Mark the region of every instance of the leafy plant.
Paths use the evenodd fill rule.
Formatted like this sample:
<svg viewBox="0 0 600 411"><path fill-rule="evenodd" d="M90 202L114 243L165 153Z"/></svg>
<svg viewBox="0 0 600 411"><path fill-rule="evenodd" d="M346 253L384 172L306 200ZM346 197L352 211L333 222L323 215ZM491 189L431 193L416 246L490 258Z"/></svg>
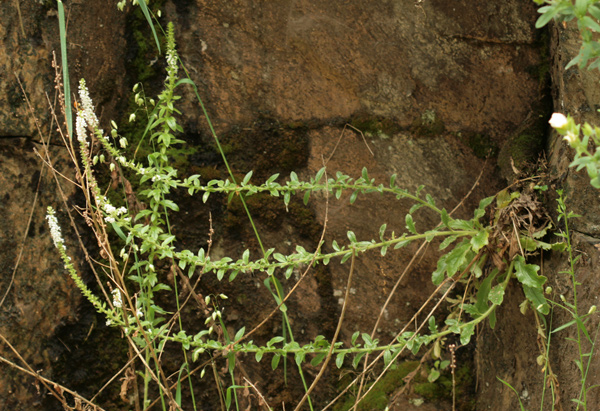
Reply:
<svg viewBox="0 0 600 411"><path fill-rule="evenodd" d="M512 279L521 285L528 303L540 316L550 313L551 303L543 293L547 278L539 273L541 268L527 259L541 250L562 250L566 243L550 243L543 241L551 227L534 192L502 192L481 200L471 219L459 219L437 204L422 186L413 192L397 186L395 174L386 182L377 182L365 168L355 177L323 168L305 181L294 172L284 179L277 173L261 183L253 183L251 170L239 181L232 171L194 83L189 77L179 78L183 66L177 55L173 24L166 29L166 76L164 88L155 101L149 98L145 132L149 153L143 161L127 152L128 140L112 121L109 135L102 130L84 79L79 84L80 108L76 114L74 133L67 127L67 137L77 137L78 148L67 144L76 162L78 185L85 198L84 217L96 236L102 259L97 285L101 295L96 295L81 281L64 245L55 210L47 210L53 241L71 278L110 326L118 327L129 344L131 359L127 367L142 380L142 397L136 407L147 409L159 401L163 409L182 409L182 387L187 379L194 409L197 409L191 375L199 368L201 377L212 368L222 409L241 408L238 392L252 385L240 385L238 354L251 354L258 363L266 357L271 369L286 366L288 358L292 358L306 392L296 406L297 410L306 402L312 411L315 407L310 394L330 361L338 368L364 363L362 375L378 366L384 370L363 394L359 391L354 406L363 401L384 373L404 354L421 355L424 347L431 346L434 360L429 379L434 382L449 363L441 354L450 336L464 345L471 343L477 324L487 320L492 328L496 325L496 310L503 302L506 288ZM436 244L443 253L431 278L443 297L421 318L426 305L390 340L377 339L365 332L356 331L349 344L337 340L345 312L343 306L335 335L330 342L321 334L302 344L295 339L286 304L295 287L286 293L281 281L302 270L300 281L318 264L349 264L349 291L357 255L376 249L382 256L416 241ZM275 248L265 249L244 199L260 193L280 199L287 207L294 197L301 197L305 205L318 193L340 200L345 193L352 204L361 196L379 194L411 201L412 206L404 218L405 228L401 233L389 232L385 223L380 226L378 238L359 239L353 231L331 242L331 252L324 252L322 238L313 251L297 245L294 252L286 254ZM241 200L262 252L261 258L253 258L250 248L238 256L214 258L209 247L191 250L181 245L171 227L172 214L179 211L173 191L182 190L204 202L217 195ZM204 318L204 328L197 332L186 328L182 315L187 301L179 301L178 280L185 285L209 275L231 281L250 273L264 277L263 283L273 297L274 312L282 316L282 331L261 346L249 338L258 327L248 331L245 326L231 332L223 319L221 304L229 297L224 294L203 296L192 290ZM178 88L191 86L205 115L230 177L226 179L213 179L203 184L200 174L182 177L169 160L170 151L184 142L177 137L183 130L179 123ZM115 202L118 193L100 185L96 176L108 162L108 170L119 175L124 183L126 173L139 179L140 188ZM168 344L182 350L175 384L166 373L162 358ZM553 331L577 324L579 345L589 334L575 304L563 306L572 312L574 321ZM436 215L440 223L433 227L420 227L417 211L423 208ZM557 16L570 17L571 9L551 3L544 11L544 20ZM216 371L216 360L226 361L225 369L230 381L225 385ZM321 370L309 385L303 368L309 363ZM152 27L154 39L159 41L145 0L138 2ZM176 313L160 305L167 293L172 293ZM445 300L448 304L446 316L438 321L434 315ZM580 353L579 365L584 383L588 373L583 361L587 353ZM164 280L166 271L174 277L173 288ZM343 390L356 386L359 376ZM585 403L586 389L577 401ZM596 13L593 4L585 12ZM596 30L588 22L584 30ZM464 290L457 299L457 286ZM580 162L589 171L594 167ZM63 65L67 62L64 48Z"/></svg>

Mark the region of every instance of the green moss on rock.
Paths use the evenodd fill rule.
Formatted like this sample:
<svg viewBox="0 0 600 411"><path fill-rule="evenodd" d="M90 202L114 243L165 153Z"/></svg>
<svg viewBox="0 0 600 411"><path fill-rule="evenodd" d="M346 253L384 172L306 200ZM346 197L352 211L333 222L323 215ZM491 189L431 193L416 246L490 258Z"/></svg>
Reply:
<svg viewBox="0 0 600 411"><path fill-rule="evenodd" d="M392 119L380 117L373 117L372 115L364 114L359 114L351 117L349 124L362 132L367 136L382 138L387 138L401 131L400 126Z"/></svg>
<svg viewBox="0 0 600 411"><path fill-rule="evenodd" d="M469 147L470 147L476 157L483 159L489 157L494 157L498 155L498 147L489 135L480 133L470 132L457 133L457 137L462 141Z"/></svg>
<svg viewBox="0 0 600 411"><path fill-rule="evenodd" d="M443 134L445 130L445 126L443 122L434 110L425 110L421 115L421 116L415 119L412 124L410 130L413 135L420 137L434 137Z"/></svg>

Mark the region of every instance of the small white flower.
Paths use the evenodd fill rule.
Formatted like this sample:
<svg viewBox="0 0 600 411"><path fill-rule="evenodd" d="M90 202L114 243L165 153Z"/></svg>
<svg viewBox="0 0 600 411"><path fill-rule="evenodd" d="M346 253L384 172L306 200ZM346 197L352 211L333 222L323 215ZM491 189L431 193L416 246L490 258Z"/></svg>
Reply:
<svg viewBox="0 0 600 411"><path fill-rule="evenodd" d="M577 136L573 133L570 131L569 130L563 138L563 140L567 141L570 144L574 143L577 139Z"/></svg>
<svg viewBox="0 0 600 411"><path fill-rule="evenodd" d="M115 207L108 203L105 203L103 206L104 211L109 214L111 214L117 211Z"/></svg>
<svg viewBox="0 0 600 411"><path fill-rule="evenodd" d="M124 207L120 207L120 208L116 210L116 211L118 215L125 214L126 214L128 210Z"/></svg>
<svg viewBox="0 0 600 411"><path fill-rule="evenodd" d="M558 129L562 128L566 126L568 122L567 118L562 114L560 113L553 113L550 120L549 119L549 123L553 128Z"/></svg>
<svg viewBox="0 0 600 411"><path fill-rule="evenodd" d="M132 113L129 117L129 122L134 122L136 118L136 117L135 113Z"/></svg>
<svg viewBox="0 0 600 411"><path fill-rule="evenodd" d="M103 219L108 223L114 223L116 221L114 217L110 216L108 216Z"/></svg>
<svg viewBox="0 0 600 411"><path fill-rule="evenodd" d="M119 289L116 288L112 290L113 300L113 304L115 308L121 308L122 306L122 298Z"/></svg>
<svg viewBox="0 0 600 411"><path fill-rule="evenodd" d="M112 323L113 322L109 319L107 319L106 324L106 326L110 326Z"/></svg>
<svg viewBox="0 0 600 411"><path fill-rule="evenodd" d="M119 141L119 143L121 147L122 148L126 148L127 144L127 139L124 137L122 137Z"/></svg>

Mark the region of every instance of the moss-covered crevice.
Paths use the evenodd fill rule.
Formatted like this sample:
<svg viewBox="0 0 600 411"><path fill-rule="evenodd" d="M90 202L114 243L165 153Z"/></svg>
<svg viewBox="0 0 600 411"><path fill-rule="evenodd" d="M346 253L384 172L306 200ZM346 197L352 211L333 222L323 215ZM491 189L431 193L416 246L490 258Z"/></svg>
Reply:
<svg viewBox="0 0 600 411"><path fill-rule="evenodd" d="M457 138L470 148L475 156L482 159L490 157L496 157L499 151L497 143L488 134L469 131L463 131L455 134Z"/></svg>
<svg viewBox="0 0 600 411"><path fill-rule="evenodd" d="M548 121L552 112L552 105L550 97L544 97L530 114L529 118L523 124L514 134L510 136L500 149L498 157L498 163L502 176L509 180L513 179L516 172L527 174L528 169L535 164L538 158L545 151L548 132Z"/></svg>
<svg viewBox="0 0 600 411"><path fill-rule="evenodd" d="M439 136L444 133L445 129L445 124L435 110L425 110L421 115L414 120L410 128L411 133L416 137L434 137Z"/></svg>
<svg viewBox="0 0 600 411"><path fill-rule="evenodd" d="M394 120L389 118L375 116L365 113L360 113L351 117L347 123L364 133L365 136L383 138L387 138L402 131L402 129L398 123Z"/></svg>
<svg viewBox="0 0 600 411"><path fill-rule="evenodd" d="M408 395L417 403L427 402L432 403L448 403L452 401L453 393L457 400L456 409L465 411L474 409L474 398L472 390L474 379L471 365L466 364L455 369L454 383L449 369L445 370L437 380L433 382L427 381L428 369L422 368L412 379ZM411 373L415 372L419 365L419 361L404 361L393 365L387 373L372 387L372 384L367 384L366 389L373 388L365 397L358 406L356 410L367 411L385 410L390 404L395 393L405 385L405 378ZM356 399L355 393L351 392L332 409L336 411L347 411L353 408ZM353 379L349 374L340 381L340 390Z"/></svg>
<svg viewBox="0 0 600 411"><path fill-rule="evenodd" d="M538 101L533 105L527 118L507 140L500 149L498 157L498 165L502 174L506 179L511 180L517 171L527 174L529 168L536 163L538 158L546 148L548 134L549 130L548 121L553 111L550 74L551 60L548 52L549 48L550 36L548 30L544 29L537 32L536 40L533 46L539 50L539 60L537 64L527 66L526 71L538 83L539 97Z"/></svg>

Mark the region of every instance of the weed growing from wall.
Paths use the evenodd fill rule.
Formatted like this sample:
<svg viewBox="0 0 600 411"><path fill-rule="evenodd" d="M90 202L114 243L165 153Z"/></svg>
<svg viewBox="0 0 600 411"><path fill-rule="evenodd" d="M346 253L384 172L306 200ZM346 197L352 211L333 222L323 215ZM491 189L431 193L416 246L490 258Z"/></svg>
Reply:
<svg viewBox="0 0 600 411"><path fill-rule="evenodd" d="M380 379L405 354L421 355L429 347L436 362L430 378L433 382L448 364L442 357L448 336L454 336L462 346L471 342L476 326L484 321L495 327L497 310L511 281L521 285L527 302L539 315L549 314L552 303L545 298L544 289L547 280L527 258L541 250L564 250L565 244L542 241L550 227L534 194L504 191L481 200L471 219L459 219L443 208L420 186L414 193L397 186L395 175L385 182L374 181L365 167L358 177L323 168L307 180L301 180L295 172L284 178L276 174L259 183L252 182L252 170L237 182L193 82L187 76L179 78L183 68L175 46L174 27L170 23L166 32L166 78L163 91L151 105L145 132L149 153L144 160L131 159L124 150L128 142L113 122L110 134L101 129L84 79L79 84L80 107L76 113L74 133L77 143L70 145L78 177L77 183L87 201L81 214L95 234L103 261L99 269L107 281L98 281L99 295L94 295L80 279L60 236L59 220L53 209L47 212L55 244L67 271L77 286L110 326L118 327L131 348L130 375L141 394L135 398L137 409L146 409L160 403L162 409L183 409L182 386L187 385L193 394L193 378L215 372L215 362L226 360L227 385L216 379L222 409L240 409L239 392L250 387L258 392L260 406L271 407L250 382L240 386L237 354L251 354L257 362L269 362L271 370L286 365L289 358L296 369L306 393L293 404L298 411L305 403L313 411L316 406L310 394L330 362L338 368L348 364L355 368L363 364L362 372L343 391L360 385L353 407L360 405ZM315 265L340 264L348 267L347 293L349 292L357 256L376 249L383 256L416 241L430 242L440 240L439 250L445 251L430 278L442 297L434 304L433 297L389 340L376 339L366 332L356 332L348 345L338 339L349 295L345 297L334 336L330 341L320 335L301 345L294 337L294 330L288 317L286 301ZM313 251L297 245L293 253L285 254L275 248L265 249L244 199L260 193L279 199L287 206L296 195L308 204L315 195L338 200L347 192L351 204L360 196L383 195L411 201L413 205L404 217L405 229L401 232L388 232L386 223L380 226L378 238L358 239L353 231L331 243L332 252L322 252L323 236ZM213 257L209 248L189 249L179 242L172 229L172 215L180 210L173 198L173 190L183 190L205 203L211 195L240 198L263 254L252 260L249 248L237 256ZM230 281L252 274L261 278L273 298L273 309L262 323L250 331L243 327L230 332L222 316L221 303L232 296L221 294L197 298L204 315L204 328L197 332L186 329L181 315L188 300L181 301L177 283L198 282L204 275ZM177 120L178 88L193 87L229 174L229 179L213 179L202 185L200 175L180 176L169 160L169 152L185 143L176 136L183 131ZM96 175L104 160L111 172L136 174L141 186L118 203L110 199L119 194L99 184ZM282 316L282 335L274 335L263 345L258 345L249 337L273 315ZM179 371L175 379L166 374L162 358L166 344L179 346L181 353ZM422 228L415 216L422 207L438 216L439 225ZM383 370L371 385L362 389L362 375L378 367ZM294 287L286 293L280 281L298 271L302 273ZM167 293L175 302L176 312L170 312L158 302ZM321 368L315 378L309 379L304 370L306 364ZM176 278L173 288L165 282L161 272L165 269ZM450 299L458 284L466 290L462 299ZM444 301L449 301L448 314L434 316ZM150 22L150 12L143 0L138 2ZM574 321L582 320L575 306ZM193 409L202 409L192 396ZM145 207L133 207L133 198ZM585 402L585 390L579 400Z"/></svg>

